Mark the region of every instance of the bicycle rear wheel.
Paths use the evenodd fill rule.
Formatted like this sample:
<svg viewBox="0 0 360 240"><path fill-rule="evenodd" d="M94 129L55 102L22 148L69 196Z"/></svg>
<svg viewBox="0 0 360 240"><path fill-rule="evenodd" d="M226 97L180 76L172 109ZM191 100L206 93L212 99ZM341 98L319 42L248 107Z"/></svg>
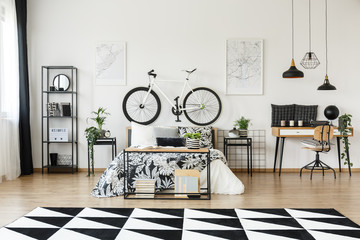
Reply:
<svg viewBox="0 0 360 240"><path fill-rule="evenodd" d="M142 104L143 100L148 92L149 88L145 87L137 87L128 92L125 97L123 101L123 110L124 114L129 121L133 121L142 124L147 125L155 121L158 117L160 113L161 107L160 100L158 96L152 89L146 100L144 104Z"/></svg>
<svg viewBox="0 0 360 240"><path fill-rule="evenodd" d="M222 107L221 101L218 95L212 90L204 87L199 87L201 88L196 88L189 92L184 99L183 103L184 113L186 117L191 123L202 126L208 125L214 123L219 117L221 113Z"/></svg>

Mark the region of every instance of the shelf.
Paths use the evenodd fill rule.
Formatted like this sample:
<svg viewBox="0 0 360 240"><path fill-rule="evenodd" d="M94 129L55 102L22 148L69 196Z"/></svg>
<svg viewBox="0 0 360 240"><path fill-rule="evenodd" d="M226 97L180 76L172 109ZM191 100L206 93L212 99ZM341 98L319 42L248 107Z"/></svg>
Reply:
<svg viewBox="0 0 360 240"><path fill-rule="evenodd" d="M42 167L47 168L76 168L76 167L75 163L74 166L70 165L58 165L54 166L50 165L45 165Z"/></svg>
<svg viewBox="0 0 360 240"><path fill-rule="evenodd" d="M43 116L43 118L78 118L75 116Z"/></svg>
<svg viewBox="0 0 360 240"><path fill-rule="evenodd" d="M76 91L43 91L43 93L54 94L76 94Z"/></svg>
<svg viewBox="0 0 360 240"><path fill-rule="evenodd" d="M61 69L59 70L64 69L78 69L76 67L72 66L43 66L43 68L48 69Z"/></svg>
<svg viewBox="0 0 360 240"><path fill-rule="evenodd" d="M72 143L72 141L43 141L43 143ZM77 144L77 141L74 141L75 144Z"/></svg>

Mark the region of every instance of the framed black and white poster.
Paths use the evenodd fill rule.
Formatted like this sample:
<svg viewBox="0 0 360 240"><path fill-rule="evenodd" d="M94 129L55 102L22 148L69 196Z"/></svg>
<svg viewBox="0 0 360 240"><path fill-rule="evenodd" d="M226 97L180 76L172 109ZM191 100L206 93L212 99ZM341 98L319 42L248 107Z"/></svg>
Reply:
<svg viewBox="0 0 360 240"><path fill-rule="evenodd" d="M263 39L228 39L226 45L226 53L227 57L226 62L226 94L231 95L263 95Z"/></svg>

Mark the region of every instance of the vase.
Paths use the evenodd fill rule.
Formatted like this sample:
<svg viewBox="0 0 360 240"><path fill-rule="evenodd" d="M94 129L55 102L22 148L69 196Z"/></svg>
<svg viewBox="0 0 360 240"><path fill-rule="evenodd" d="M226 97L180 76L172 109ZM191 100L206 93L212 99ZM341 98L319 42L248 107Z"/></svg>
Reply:
<svg viewBox="0 0 360 240"><path fill-rule="evenodd" d="M186 147L190 149L199 149L200 147L200 139L193 139L187 138L186 141Z"/></svg>
<svg viewBox="0 0 360 240"><path fill-rule="evenodd" d="M228 137L235 138L239 137L239 131L235 128L233 128L233 129L229 131L228 135L230 136Z"/></svg>
<svg viewBox="0 0 360 240"><path fill-rule="evenodd" d="M243 129L240 129L239 132L239 136L242 137L247 137L248 135L248 131Z"/></svg>

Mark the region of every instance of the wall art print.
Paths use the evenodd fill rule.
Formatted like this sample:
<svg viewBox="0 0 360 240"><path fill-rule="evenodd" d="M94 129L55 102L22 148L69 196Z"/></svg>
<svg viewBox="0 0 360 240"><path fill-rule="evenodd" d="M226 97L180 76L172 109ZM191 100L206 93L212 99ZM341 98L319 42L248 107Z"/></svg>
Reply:
<svg viewBox="0 0 360 240"><path fill-rule="evenodd" d="M126 42L103 42L96 45L96 50L95 65L96 69L95 74L95 81L96 85L126 85Z"/></svg>
<svg viewBox="0 0 360 240"><path fill-rule="evenodd" d="M233 95L263 95L263 39L228 39L226 46L227 55L226 68L226 94Z"/></svg>

